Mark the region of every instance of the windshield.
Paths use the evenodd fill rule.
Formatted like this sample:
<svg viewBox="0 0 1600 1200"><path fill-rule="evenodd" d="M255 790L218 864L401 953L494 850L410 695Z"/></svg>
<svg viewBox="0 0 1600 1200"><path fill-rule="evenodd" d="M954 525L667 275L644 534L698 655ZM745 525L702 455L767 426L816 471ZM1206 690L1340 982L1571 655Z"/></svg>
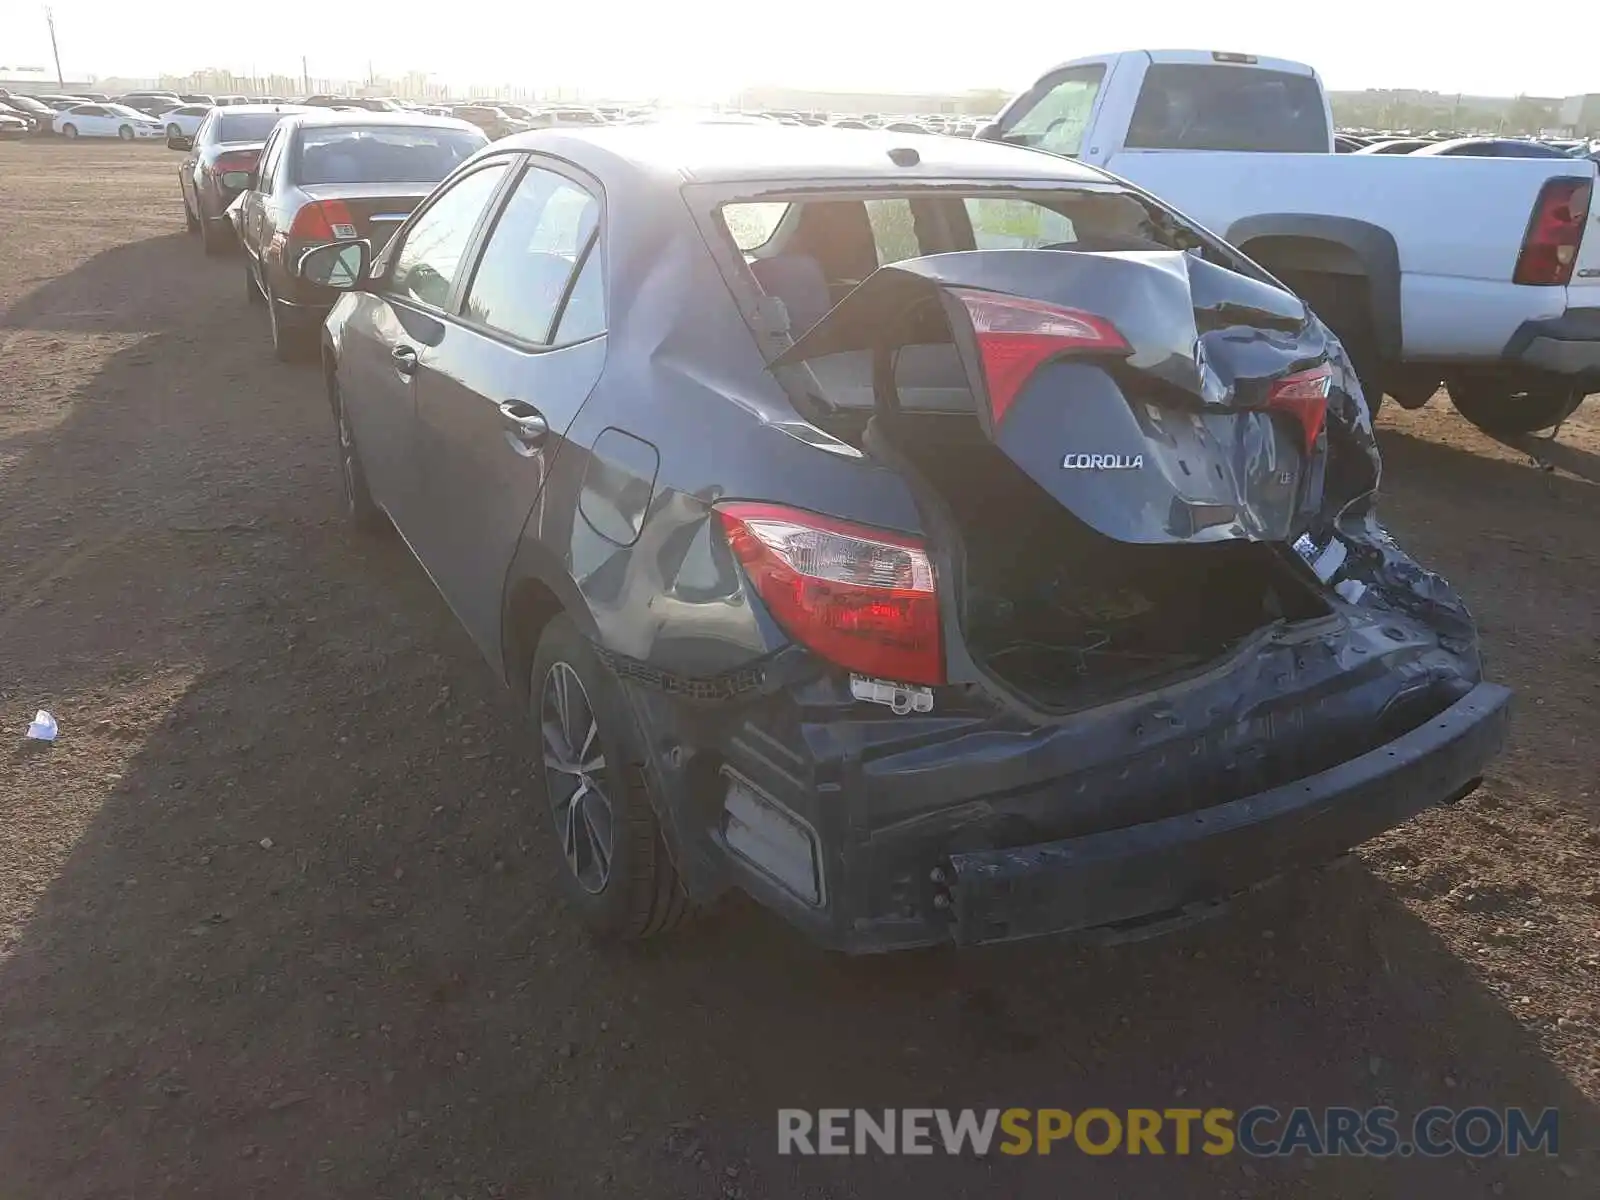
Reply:
<svg viewBox="0 0 1600 1200"><path fill-rule="evenodd" d="M1180 149L1195 150L1326 153L1329 149L1329 129L1321 90L1312 76L1241 66L1169 63L1152 65L1147 73L1130 122L1126 145L1129 149Z"/></svg>
<svg viewBox="0 0 1600 1200"><path fill-rule="evenodd" d="M466 130L394 127L374 128L318 128L303 130L296 179L300 184L379 183L432 183L440 180L487 142L480 132Z"/></svg>
<svg viewBox="0 0 1600 1200"><path fill-rule="evenodd" d="M105 106L110 113L143 121L147 121L151 119L148 114L120 104L111 104Z"/></svg>
<svg viewBox="0 0 1600 1200"><path fill-rule="evenodd" d="M247 113L220 116L217 125L216 139L222 142L264 142L284 114L276 113Z"/></svg>

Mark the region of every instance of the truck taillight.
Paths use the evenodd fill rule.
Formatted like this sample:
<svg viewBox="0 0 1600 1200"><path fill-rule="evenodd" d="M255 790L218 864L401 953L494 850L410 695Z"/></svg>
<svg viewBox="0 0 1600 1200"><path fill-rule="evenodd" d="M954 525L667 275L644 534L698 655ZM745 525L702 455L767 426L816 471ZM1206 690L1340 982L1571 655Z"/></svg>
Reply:
<svg viewBox="0 0 1600 1200"><path fill-rule="evenodd" d="M1286 413L1296 420L1302 431L1305 449L1308 456L1313 452L1326 420L1327 402L1331 379L1331 369L1326 363L1318 367L1286 376L1275 381L1270 385L1265 406L1268 410Z"/></svg>
<svg viewBox="0 0 1600 1200"><path fill-rule="evenodd" d="M993 421L998 424L1027 380L1045 361L1070 352L1096 352L1123 355L1131 353L1131 348L1114 326L1103 318L1080 310L1060 307L1026 298L963 288L951 288L947 291L962 302L974 328Z"/></svg>
<svg viewBox="0 0 1600 1200"><path fill-rule="evenodd" d="M1534 208L1515 268L1513 282L1519 284L1565 286L1571 278L1591 200L1591 186L1585 179L1551 179L1543 187Z"/></svg>
<svg viewBox="0 0 1600 1200"><path fill-rule="evenodd" d="M323 242L354 239L359 235L354 219L347 205L341 199L307 203L296 214L289 232L291 237L304 241Z"/></svg>
<svg viewBox="0 0 1600 1200"><path fill-rule="evenodd" d="M788 635L823 658L853 672L889 680L929 685L943 682L941 631L933 566L923 544L915 538L845 522L803 510L769 504L736 502L719 505L717 512L731 548L763 602Z"/></svg>

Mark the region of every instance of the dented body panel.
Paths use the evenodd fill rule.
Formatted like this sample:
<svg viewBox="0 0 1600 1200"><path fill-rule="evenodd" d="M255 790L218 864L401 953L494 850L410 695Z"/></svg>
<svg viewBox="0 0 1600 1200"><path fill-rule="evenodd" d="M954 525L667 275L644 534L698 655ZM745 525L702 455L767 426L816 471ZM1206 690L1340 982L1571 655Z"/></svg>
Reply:
<svg viewBox="0 0 1600 1200"><path fill-rule="evenodd" d="M724 199L839 186L825 166L772 165L770 179L730 167L671 167L657 140L551 131L492 148L573 162L604 192L605 367L566 428L504 570L499 668L510 687L524 689L541 620L565 610L618 677L637 726L632 747L683 883L699 901L742 887L825 944L854 952L1085 929L1191 908L1324 859L1419 808L1459 797L1504 740L1506 694L1482 682L1473 621L1453 589L1410 559L1383 531L1371 509L1380 469L1369 415L1341 346L1299 302L1200 232L1189 247L1110 253L1034 250L937 253L876 271L803 337L778 323L740 253L707 215ZM823 418L794 378L817 353L887 355L903 310L929 300L947 307L949 286L1002 290L1096 311L1116 325L1131 347L1122 360L1050 360L1028 381L1001 423L982 413L982 433L1050 499L1108 540L1157 547L1242 541L1269 547L1320 600L1311 620L1270 619L1212 659L1135 690L1052 710L998 676L965 647L964 551L936 502L879 429ZM791 640L751 585L715 517L729 499L787 506L926 541L935 567L944 632L944 682L910 693L894 681L854 677ZM858 161L865 141L850 140L850 193L943 197L954 190L1120 186L1082 166L1001 148L928 139L915 171ZM1267 381L1317 363L1329 368L1326 417L1314 435L1262 404ZM1287 793L1310 786L1319 812L1348 812L1303 840ZM1119 847L1088 876L1063 871L1062 862L1110 837ZM954 331L965 374L952 394L982 395L965 330ZM1217 857L1184 821L1225 826L1230 848ZM984 159L968 177L958 161L971 153ZM1174 874L1174 859L1214 865ZM1118 879L1142 881L1121 902Z"/></svg>

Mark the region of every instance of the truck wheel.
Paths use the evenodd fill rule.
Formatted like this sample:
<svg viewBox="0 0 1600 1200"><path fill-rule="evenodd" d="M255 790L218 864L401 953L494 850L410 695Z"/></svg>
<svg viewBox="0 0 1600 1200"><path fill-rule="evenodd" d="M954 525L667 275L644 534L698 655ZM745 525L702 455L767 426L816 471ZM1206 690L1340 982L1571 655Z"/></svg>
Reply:
<svg viewBox="0 0 1600 1200"><path fill-rule="evenodd" d="M1484 376L1463 376L1448 380L1446 384L1452 402L1457 411L1475 426L1492 435L1518 435L1548 429L1564 421L1583 402L1585 391L1564 379Z"/></svg>
<svg viewBox="0 0 1600 1200"><path fill-rule="evenodd" d="M631 747L643 744L616 678L604 667L570 618L562 613L545 626L535 654L530 677L529 712L531 727L538 732L543 791L563 863L560 880L569 905L592 932L608 939L638 940L668 931L682 921L691 908L656 820L645 772L632 758Z"/></svg>

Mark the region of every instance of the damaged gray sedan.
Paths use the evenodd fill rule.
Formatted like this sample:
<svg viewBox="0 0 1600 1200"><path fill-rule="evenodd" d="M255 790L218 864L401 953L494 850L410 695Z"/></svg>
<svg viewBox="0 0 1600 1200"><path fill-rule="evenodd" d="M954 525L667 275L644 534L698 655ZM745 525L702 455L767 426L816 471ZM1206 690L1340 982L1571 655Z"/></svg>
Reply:
<svg viewBox="0 0 1600 1200"><path fill-rule="evenodd" d="M1002 145L877 132L694 125L540 132L497 141L447 178L373 261L361 241L312 249L298 266L310 281L344 291L323 332L323 362L348 513L365 527L397 527L492 666L528 708L543 788L527 815L553 832L571 905L598 932L652 936L727 889L742 888L827 945L855 952L942 943L975 944L1069 931L1141 937L1217 912L1233 894L1320 865L1424 808L1468 795L1507 736L1509 692L1482 679L1475 626L1457 593L1390 540L1373 513L1380 466L1369 414L1345 351L1316 316L1253 263L1137 189L1083 165Z"/></svg>

